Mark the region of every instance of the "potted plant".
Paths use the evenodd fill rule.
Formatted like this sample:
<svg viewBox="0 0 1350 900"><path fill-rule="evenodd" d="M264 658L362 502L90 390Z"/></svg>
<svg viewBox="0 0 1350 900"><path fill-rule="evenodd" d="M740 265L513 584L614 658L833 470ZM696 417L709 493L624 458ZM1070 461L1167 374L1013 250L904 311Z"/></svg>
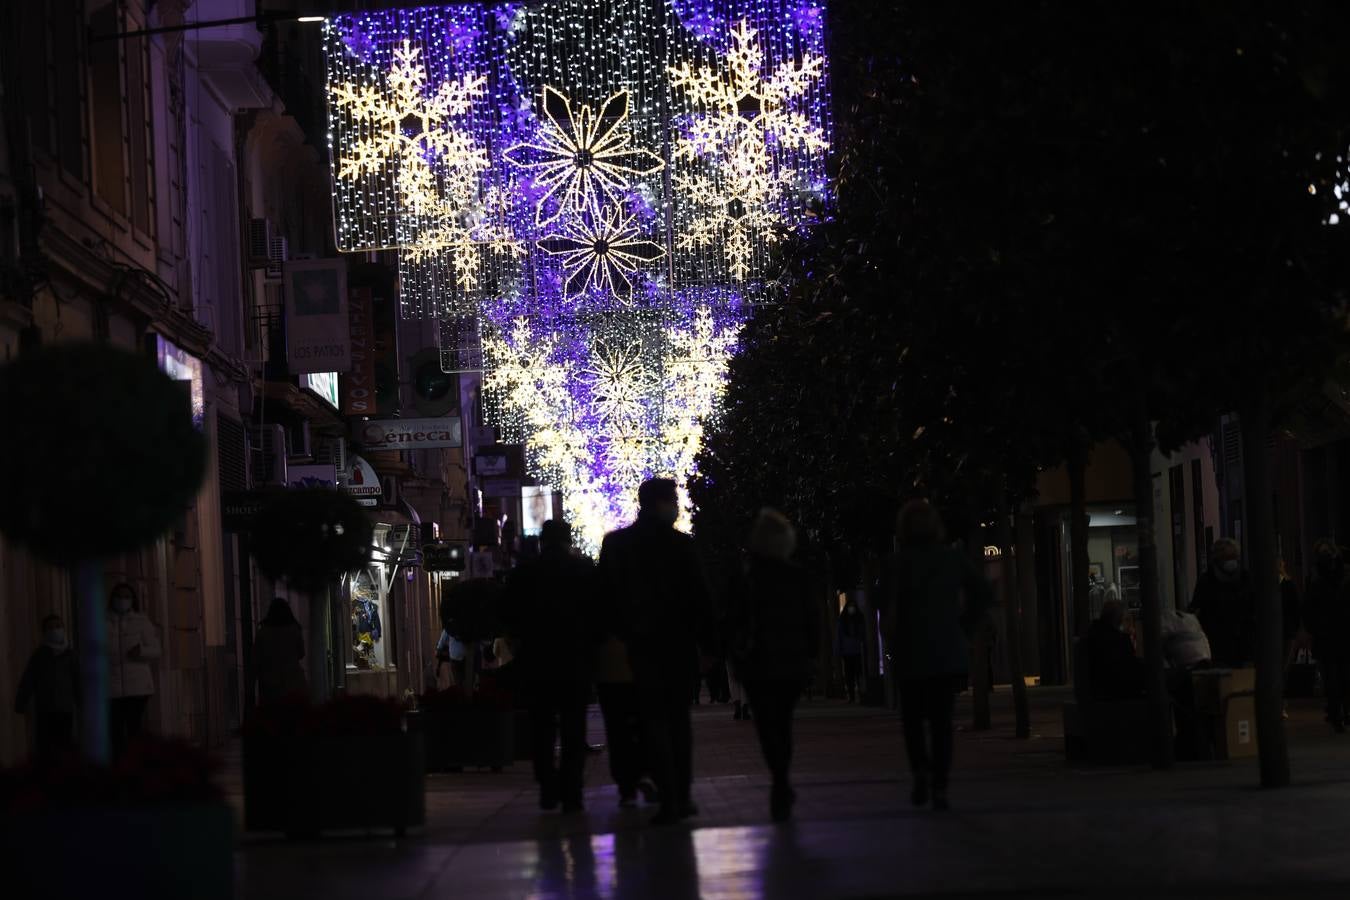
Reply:
<svg viewBox="0 0 1350 900"><path fill-rule="evenodd" d="M92 896L113 892L138 897L232 898L233 894L233 813L212 777L217 763L200 749L179 740L145 739L134 745L113 766L101 766L77 754L50 764L0 771L0 863L4 869L7 895L26 898Z"/></svg>
<svg viewBox="0 0 1350 900"><path fill-rule="evenodd" d="M282 830L293 836L311 835L325 830L391 828L398 835L425 822L425 755L422 735L405 729L403 707L393 701L369 696L340 697L316 707L299 700L260 708L244 729L245 829L250 830Z"/></svg>
<svg viewBox="0 0 1350 900"><path fill-rule="evenodd" d="M471 694L457 686L420 695L416 712L410 716L410 726L422 732L426 740L428 768L433 771L456 771L466 768L487 768L498 772L515 759L515 712L512 695L493 686L485 685Z"/></svg>
<svg viewBox="0 0 1350 900"><path fill-rule="evenodd" d="M169 531L194 501L206 470L207 444L192 414L186 386L167 377L144 355L101 343L67 343L37 348L0 367L0 405L12 434L29 437L0 442L0 470L23 474L0 482L0 531L37 557L70 568L78 629L82 703L79 756L0 774L0 837L7 894L26 897L94 895L114 886L119 894L141 897L231 897L233 890L232 812L210 780L211 767L199 750L175 741L144 741L111 766L108 725L108 662L105 643L107 598L104 559L139 549ZM93 509L114 524L72 529L69 516L76 509ZM78 435L78 439L41 439L58 433Z"/></svg>

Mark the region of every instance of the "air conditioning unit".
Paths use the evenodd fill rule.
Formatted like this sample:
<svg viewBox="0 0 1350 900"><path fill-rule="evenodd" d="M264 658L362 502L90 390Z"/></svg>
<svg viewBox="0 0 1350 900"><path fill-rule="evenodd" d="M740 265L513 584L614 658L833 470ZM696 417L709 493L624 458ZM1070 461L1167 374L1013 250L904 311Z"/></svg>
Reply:
<svg viewBox="0 0 1350 900"><path fill-rule="evenodd" d="M315 452L315 463L320 464L332 464L337 472L345 472L348 467L348 449L346 439L340 437L323 439L319 442Z"/></svg>
<svg viewBox="0 0 1350 900"><path fill-rule="evenodd" d="M288 485L287 470L287 444L286 429L281 424L269 424L264 426L250 428L248 432L252 475L256 486L284 486Z"/></svg>
<svg viewBox="0 0 1350 900"><path fill-rule="evenodd" d="M269 263L271 256L271 246L276 230L270 220L263 218L253 218L249 220L247 239L247 255L250 268L263 268Z"/></svg>
<svg viewBox="0 0 1350 900"><path fill-rule="evenodd" d="M289 258L287 240L284 236L272 235L269 240L268 260L265 267L266 279L271 280L282 280L284 264Z"/></svg>
<svg viewBox="0 0 1350 900"><path fill-rule="evenodd" d="M287 438L288 458L295 459L303 458L308 460L313 457L310 423L302 420L299 424L286 430Z"/></svg>

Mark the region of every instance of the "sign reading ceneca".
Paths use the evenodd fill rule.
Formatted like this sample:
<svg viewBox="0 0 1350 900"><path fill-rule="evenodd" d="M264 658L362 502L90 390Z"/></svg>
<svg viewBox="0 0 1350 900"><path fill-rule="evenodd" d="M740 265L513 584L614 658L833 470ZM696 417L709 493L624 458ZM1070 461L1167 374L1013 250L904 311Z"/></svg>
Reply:
<svg viewBox="0 0 1350 900"><path fill-rule="evenodd" d="M433 448L456 448L462 446L462 432L460 417L439 417L435 418L373 419L356 425L356 438L367 448L373 450L426 449Z"/></svg>

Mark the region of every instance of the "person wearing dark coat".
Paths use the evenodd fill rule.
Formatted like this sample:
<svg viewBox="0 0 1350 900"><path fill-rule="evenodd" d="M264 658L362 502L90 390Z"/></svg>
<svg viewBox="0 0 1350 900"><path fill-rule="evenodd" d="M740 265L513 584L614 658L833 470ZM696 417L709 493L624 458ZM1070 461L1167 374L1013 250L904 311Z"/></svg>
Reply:
<svg viewBox="0 0 1350 900"><path fill-rule="evenodd" d="M954 745L953 720L956 693L969 677L970 639L992 601L992 588L965 553L943 542L942 518L927 500L912 500L902 508L897 523L897 550L888 563L882 600L886 607L893 669L896 673L905 743L913 777L912 803L919 807L931 800L935 810L949 809L948 786Z"/></svg>
<svg viewBox="0 0 1350 900"><path fill-rule="evenodd" d="M541 527L539 555L520 564L508 578L504 605L506 628L517 650L515 662L527 694L535 780L538 784L540 809L554 810L561 801L565 814L584 810L582 792L586 751L586 717L595 651L600 635L593 566L587 558L573 554L571 528L565 521L549 520ZM555 736L561 744L560 757L555 764Z"/></svg>
<svg viewBox="0 0 1350 900"><path fill-rule="evenodd" d="M33 716L33 758L45 762L73 748L75 716L80 700L79 675L77 661L68 641L60 615L49 615L42 620L43 642L31 655L19 680L15 701L15 713L24 714L31 704Z"/></svg>
<svg viewBox="0 0 1350 900"><path fill-rule="evenodd" d="M1350 581L1340 548L1328 540L1320 540L1313 546L1314 570L1307 586L1303 618L1312 640L1312 651L1321 671L1326 697L1326 713L1328 721L1337 733L1343 733L1350 722L1350 600Z"/></svg>
<svg viewBox="0 0 1350 900"><path fill-rule="evenodd" d="M636 523L606 535L602 545L598 567L602 593L618 637L627 646L637 689L646 739L647 761L660 793L660 810L653 824L672 824L698 813L692 801L692 735L690 686L701 669L700 647L710 647L711 598L707 578L693 538L675 529L679 508L675 482L660 478L644 482L639 489L639 511Z"/></svg>
<svg viewBox="0 0 1350 900"><path fill-rule="evenodd" d="M1221 539L1215 543L1208 570L1198 580L1189 611L1196 615L1210 642L1215 666L1227 668L1238 668L1250 665L1253 657L1256 600L1254 584L1249 574L1241 568L1239 544L1231 539Z"/></svg>
<svg viewBox="0 0 1350 900"><path fill-rule="evenodd" d="M760 511L749 536L748 557L730 616L735 671L749 697L760 746L772 777L770 812L775 822L789 819L796 796L790 782L793 714L819 649L819 620L805 572L790 560L797 540L792 525L781 513L767 508Z"/></svg>
<svg viewBox="0 0 1350 900"><path fill-rule="evenodd" d="M1099 616L1090 626L1083 639L1090 695L1093 699L1108 701L1143 697L1145 690L1145 681L1142 662L1136 655L1130 637L1123 632L1124 607L1120 600L1106 600L1103 605Z"/></svg>
<svg viewBox="0 0 1350 900"><path fill-rule="evenodd" d="M861 681L865 640L865 620L854 599L850 597L837 619L835 650L842 663L845 693L849 704L862 699Z"/></svg>
<svg viewBox="0 0 1350 900"><path fill-rule="evenodd" d="M305 653L302 628L285 598L275 597L269 606L268 615L260 622L253 649L253 658L258 690L258 702L262 705L269 705L288 697L305 698L308 694L308 683L302 663Z"/></svg>

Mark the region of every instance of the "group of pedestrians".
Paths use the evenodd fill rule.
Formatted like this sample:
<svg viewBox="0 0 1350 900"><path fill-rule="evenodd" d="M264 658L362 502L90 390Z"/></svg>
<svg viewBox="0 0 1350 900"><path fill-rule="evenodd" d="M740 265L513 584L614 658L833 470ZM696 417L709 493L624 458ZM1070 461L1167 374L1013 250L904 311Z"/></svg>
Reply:
<svg viewBox="0 0 1350 900"><path fill-rule="evenodd" d="M111 751L117 757L143 730L147 706L156 689L151 664L162 655L157 629L139 607L133 586L125 583L116 585L109 595L106 640L108 663L108 722ZM15 698L15 713L31 713L34 760L50 761L74 749L77 715L83 703L79 665L61 617L52 613L42 620L42 642L30 657L19 680Z"/></svg>
<svg viewBox="0 0 1350 900"><path fill-rule="evenodd" d="M675 824L699 813L692 796L693 738L689 685L723 657L752 719L771 780L769 808L775 822L790 818L797 797L790 778L793 714L811 675L821 643L821 610L806 572L793 560L798 539L791 521L773 509L760 510L747 537L740 566L717 601L692 537L675 529L679 508L674 481L653 478L640 486L637 521L606 536L595 566L572 550L568 525L554 520L543 525L540 555L519 565L507 580L504 621L517 652L530 707L535 775L542 810L582 811L586 706L594 683L606 730L611 772L623 806L634 806L640 793L654 794L660 806L654 824ZM913 501L902 510L897 526L898 550L887 566L883 625L896 651L905 742L914 775L912 802L946 809L955 698L968 676L969 637L993 597L989 586L967 555L945 543L939 514L925 501ZM845 684L850 700L859 700L865 620L854 601L841 612L835 648L845 664Z"/></svg>

